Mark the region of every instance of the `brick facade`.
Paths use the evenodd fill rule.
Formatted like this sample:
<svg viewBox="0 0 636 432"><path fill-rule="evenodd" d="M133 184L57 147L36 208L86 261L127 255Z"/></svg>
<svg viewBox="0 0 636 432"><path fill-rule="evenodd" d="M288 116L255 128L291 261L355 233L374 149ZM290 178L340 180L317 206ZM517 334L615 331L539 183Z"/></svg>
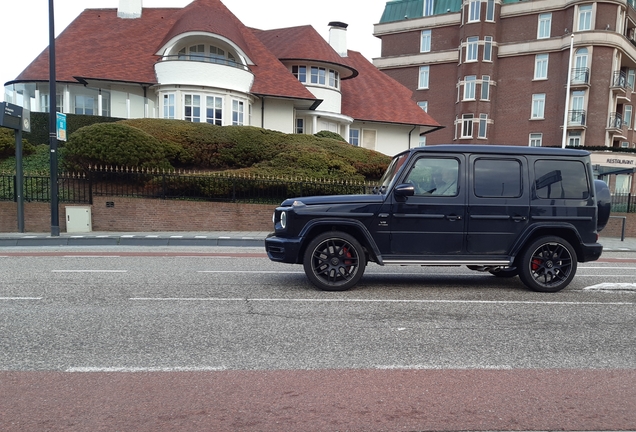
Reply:
<svg viewBox="0 0 636 432"><path fill-rule="evenodd" d="M92 231L145 232L166 231L272 231L271 216L275 206L271 205L224 203L143 199L112 197L98 197L92 207ZM50 206L46 203L25 203L25 232L50 232ZM16 204L12 202L0 202L0 232L17 232L17 211ZM618 238L621 234L621 219L611 218L606 228L602 231L601 236ZM617 213L612 216L627 216L625 237L636 238L636 213ZM60 205L60 232L66 232L65 206ZM109 207L106 203L112 203L114 207Z"/></svg>
<svg viewBox="0 0 636 432"><path fill-rule="evenodd" d="M275 205L269 205L163 200L110 197L100 197L95 199L91 211L92 231L146 232L159 231L269 231L273 229L271 218ZM25 203L25 232L49 232L51 227L50 218L50 205L46 203ZM17 205L12 202L0 202L0 232L17 232ZM65 205L59 205L60 232L66 232ZM112 203L112 207L106 205Z"/></svg>

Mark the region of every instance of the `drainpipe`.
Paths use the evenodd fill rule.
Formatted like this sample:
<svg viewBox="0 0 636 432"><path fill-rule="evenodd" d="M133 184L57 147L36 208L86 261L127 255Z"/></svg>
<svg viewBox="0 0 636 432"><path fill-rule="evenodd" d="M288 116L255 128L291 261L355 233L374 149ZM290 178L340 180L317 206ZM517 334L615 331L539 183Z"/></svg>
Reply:
<svg viewBox="0 0 636 432"><path fill-rule="evenodd" d="M411 147L411 135L413 131L414 131L417 126L415 124L412 129L409 131L408 138L408 148L410 151Z"/></svg>
<svg viewBox="0 0 636 432"><path fill-rule="evenodd" d="M265 99L263 96L261 99L261 128L265 129L264 122L264 113L265 103Z"/></svg>

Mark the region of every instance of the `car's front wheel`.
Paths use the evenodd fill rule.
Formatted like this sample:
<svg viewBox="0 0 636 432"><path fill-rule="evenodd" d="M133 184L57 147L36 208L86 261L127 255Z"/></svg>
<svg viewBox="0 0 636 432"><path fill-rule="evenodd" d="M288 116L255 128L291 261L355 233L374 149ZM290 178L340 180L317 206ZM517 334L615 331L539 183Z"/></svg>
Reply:
<svg viewBox="0 0 636 432"><path fill-rule="evenodd" d="M536 240L527 247L520 258L519 267L519 277L526 286L535 291L544 292L556 292L561 290L569 284L575 275L577 267L577 257L573 248L565 239L554 236L545 236Z"/></svg>
<svg viewBox="0 0 636 432"><path fill-rule="evenodd" d="M309 243L305 252L303 262L305 272L309 280L319 289L327 291L342 291L350 289L359 281L363 274L366 264L366 258L363 248L355 238L347 233L333 231L320 234Z"/></svg>

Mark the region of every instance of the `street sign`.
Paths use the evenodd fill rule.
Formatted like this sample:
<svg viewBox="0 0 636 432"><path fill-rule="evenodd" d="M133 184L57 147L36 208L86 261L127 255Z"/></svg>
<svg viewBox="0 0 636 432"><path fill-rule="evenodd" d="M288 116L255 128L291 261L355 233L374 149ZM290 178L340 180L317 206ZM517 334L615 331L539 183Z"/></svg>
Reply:
<svg viewBox="0 0 636 432"><path fill-rule="evenodd" d="M10 103L2 102L0 105L0 127L4 127L12 129L17 130L21 129L21 121L23 110L21 106L15 105Z"/></svg>
<svg viewBox="0 0 636 432"><path fill-rule="evenodd" d="M57 139L61 141L66 141L67 139L67 131L66 114L57 112L59 113L56 113L56 123Z"/></svg>

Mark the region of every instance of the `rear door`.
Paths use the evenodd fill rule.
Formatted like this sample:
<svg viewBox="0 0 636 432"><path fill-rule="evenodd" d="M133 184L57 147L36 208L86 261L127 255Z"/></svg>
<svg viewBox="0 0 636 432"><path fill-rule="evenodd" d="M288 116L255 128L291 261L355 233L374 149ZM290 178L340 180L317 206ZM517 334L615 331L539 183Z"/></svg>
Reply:
<svg viewBox="0 0 636 432"><path fill-rule="evenodd" d="M522 156L471 155L469 159L469 168L471 172L468 197L467 235L466 242L467 252L472 255L507 255L523 230L529 225L530 190L528 178L528 161Z"/></svg>

